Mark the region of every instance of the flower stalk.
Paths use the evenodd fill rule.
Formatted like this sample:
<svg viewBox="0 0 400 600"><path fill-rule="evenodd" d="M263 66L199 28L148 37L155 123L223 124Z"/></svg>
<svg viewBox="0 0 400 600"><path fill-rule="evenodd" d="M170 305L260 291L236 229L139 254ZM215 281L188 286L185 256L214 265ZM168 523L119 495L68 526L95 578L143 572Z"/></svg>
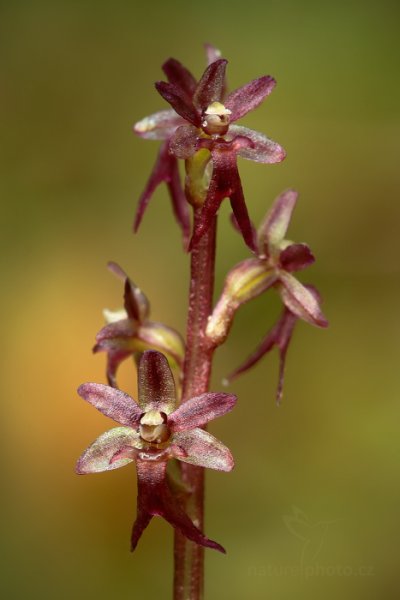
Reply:
<svg viewBox="0 0 400 600"><path fill-rule="evenodd" d="M211 315L214 284L216 241L216 216L211 225L191 254L191 261L188 318L187 323L187 335L182 394L182 403L192 396L200 394L208 390L211 375L213 348L205 334L209 315ZM200 600L203 594L204 566L204 548L186 539L180 532L176 530L174 544L174 600L183 600L188 598ZM204 469L195 466L182 464L180 468L183 482L190 492L185 501L185 509L196 525L202 530L204 526ZM202 208L198 207L194 209L194 223L200 218Z"/></svg>

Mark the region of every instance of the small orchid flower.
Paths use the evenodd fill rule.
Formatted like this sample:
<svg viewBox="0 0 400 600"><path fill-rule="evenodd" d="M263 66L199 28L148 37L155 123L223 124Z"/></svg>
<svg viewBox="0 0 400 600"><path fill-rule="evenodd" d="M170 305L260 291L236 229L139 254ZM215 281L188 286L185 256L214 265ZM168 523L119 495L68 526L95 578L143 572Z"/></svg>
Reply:
<svg viewBox="0 0 400 600"><path fill-rule="evenodd" d="M269 352L276 346L279 351L279 373L278 384L276 394L276 403L280 404L282 400L286 358L286 353L292 337L295 324L299 318L286 307L285 307L280 317L274 326L268 332L254 352L238 367L224 379L224 384L228 385L240 375L247 371L260 361L263 356ZM320 302L320 295L314 286L306 285L306 289L313 295L318 303Z"/></svg>
<svg viewBox="0 0 400 600"><path fill-rule="evenodd" d="M117 387L116 376L117 370L121 362L130 356L136 356L146 350L153 349L158 350L166 355L172 366L182 367L185 348L181 336L173 329L161 323L150 321L150 303L145 295L116 263L111 262L108 267L124 281L124 309L116 311L105 311L108 324L100 330L96 337L96 344L93 349L94 354L101 351L107 352L107 367L106 371L108 382L112 387Z"/></svg>
<svg viewBox="0 0 400 600"><path fill-rule="evenodd" d="M237 309L243 304L256 297L273 286L278 289L283 303L293 315L315 326L326 327L328 323L321 310L318 297L291 274L313 264L315 259L309 247L305 244L292 243L284 238L299 194L293 190L288 190L280 195L275 201L258 230L258 257L245 260L238 264L228 273L222 294L209 320L206 333L215 346L221 344L227 336Z"/></svg>
<svg viewBox="0 0 400 600"><path fill-rule="evenodd" d="M156 112L136 123L133 129L136 134L145 139L162 141L158 156L149 179L139 201L134 223L134 232L138 230L145 211L152 195L160 183L165 182L169 192L175 217L182 230L184 248L186 249L190 235L190 222L188 204L181 184L177 158L170 150L170 141L177 128L186 123L185 119L178 115L173 109ZM165 62L162 68L170 83L179 87L188 98L192 97L196 89L197 83L193 75L178 61L171 58ZM220 57L220 51L210 44L205 45L207 61L209 65Z"/></svg>
<svg viewBox="0 0 400 600"><path fill-rule="evenodd" d="M249 160L265 163L276 163L284 160L285 152L279 145L260 133L244 127L231 125L236 121L258 106L272 91L276 83L271 76L263 76L230 93L224 100L226 59L217 59L208 66L195 89L189 94L186 87L178 81L157 82L156 87L159 92L181 118L190 123L179 126L170 140L170 150L176 157L188 160L199 150L205 148L209 149L213 170L211 182L202 212L202 218L194 232L189 249L193 248L208 229L224 197L229 197L236 218L246 243L251 250L255 250L255 242L250 221L244 199L236 163L238 155Z"/></svg>
<svg viewBox="0 0 400 600"><path fill-rule="evenodd" d="M225 552L222 546L206 537L194 524L182 508L169 487L166 477L167 462L172 458L195 465L223 471L231 471L234 465L230 450L213 436L201 428L211 420L229 412L236 402L236 396L222 393L205 393L190 399L176 408L176 396L174 380L166 358L160 352L146 350L140 361L138 375L138 403L127 394L117 389L102 384L88 383L81 385L78 390L79 395L105 415L115 420L121 425L102 434L82 455L77 463L76 470L79 475L114 470L135 460L137 469L138 489L137 517L132 530L131 547L134 550L142 533L154 515L161 516L186 537L198 544Z"/></svg>

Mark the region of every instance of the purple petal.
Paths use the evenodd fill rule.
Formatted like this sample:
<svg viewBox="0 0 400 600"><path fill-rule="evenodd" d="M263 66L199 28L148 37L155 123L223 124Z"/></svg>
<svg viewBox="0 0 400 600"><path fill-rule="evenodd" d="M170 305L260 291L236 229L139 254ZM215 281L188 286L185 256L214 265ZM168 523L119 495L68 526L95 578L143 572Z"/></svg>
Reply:
<svg viewBox="0 0 400 600"><path fill-rule="evenodd" d="M225 73L227 62L225 59L219 59L210 64L205 71L199 82L193 97L193 104L200 114L214 101L221 101L223 88L224 86ZM192 121L194 125L199 125Z"/></svg>
<svg viewBox="0 0 400 600"><path fill-rule="evenodd" d="M147 298L138 286L129 278L125 279L124 294L124 307L127 313L128 317L142 324L148 317L150 312L150 305Z"/></svg>
<svg viewBox="0 0 400 600"><path fill-rule="evenodd" d="M137 511L137 516L132 529L131 538L131 552L133 552L136 548L140 538L143 532L147 527L153 517L153 515L138 506Z"/></svg>
<svg viewBox="0 0 400 600"><path fill-rule="evenodd" d="M91 404L106 416L111 418L122 425L133 426L138 422L143 412L136 402L127 394L119 390L103 384L91 383L84 383L78 389L78 394L85 400Z"/></svg>
<svg viewBox="0 0 400 600"><path fill-rule="evenodd" d="M298 193L294 190L287 190L277 197L272 206L267 213L258 230L259 245L269 254L269 246L278 247L283 240L290 222L291 217L298 198Z"/></svg>
<svg viewBox="0 0 400 600"><path fill-rule="evenodd" d="M133 130L136 134L145 139L154 140L166 140L171 136L177 127L184 123L184 120L173 109L166 109L158 112L144 118L133 126Z"/></svg>
<svg viewBox="0 0 400 600"><path fill-rule="evenodd" d="M138 486L138 515L133 528L130 547L134 550L142 533L154 515L162 516L166 520L186 538L200 545L212 548L224 553L224 548L208 538L196 527L182 508L177 499L171 492L166 481L166 462L154 462L137 460Z"/></svg>
<svg viewBox="0 0 400 600"><path fill-rule="evenodd" d="M134 455L126 451L126 447L139 448L142 446L140 439L139 434L129 427L116 427L104 433L95 440L85 451L78 460L75 471L79 474L87 474L113 470L134 461Z"/></svg>
<svg viewBox="0 0 400 600"><path fill-rule="evenodd" d="M256 242L256 232L254 227L250 220L250 219L245 201L240 179L239 174L235 191L230 197L231 206L235 217L240 229L245 242L251 251L255 252L257 251Z"/></svg>
<svg viewBox="0 0 400 600"><path fill-rule="evenodd" d="M168 417L168 425L173 432L177 432L204 426L208 422L230 411L236 403L237 397L234 395L223 393L212 393L208 392L196 397L191 398L185 402Z"/></svg>
<svg viewBox="0 0 400 600"><path fill-rule="evenodd" d="M184 462L198 466L223 471L230 471L234 468L234 463L232 455L229 449L216 438L209 433L201 429L196 428L192 430L180 432L173 435L171 448L176 458Z"/></svg>
<svg viewBox="0 0 400 600"><path fill-rule="evenodd" d="M278 144L261 133L241 126L231 125L229 128L229 138L232 139L237 136L242 136L247 138L252 141L252 146L243 147L238 151L238 155L248 160L269 164L278 163L282 161L285 158L286 154L283 148Z"/></svg>
<svg viewBox="0 0 400 600"><path fill-rule="evenodd" d="M107 268L118 277L124 281L128 276L124 270L117 263L113 261L109 261L107 264Z"/></svg>
<svg viewBox="0 0 400 600"><path fill-rule="evenodd" d="M181 185L177 160L169 151L169 141L165 141L160 148L158 156L154 167L147 184L139 200L138 206L134 223L134 231L137 232L150 199L156 188L163 182L167 184L172 203L175 216L182 230L185 245L189 236L190 230L190 223L189 212L186 198Z"/></svg>
<svg viewBox="0 0 400 600"><path fill-rule="evenodd" d="M107 266L114 274L125 282L124 295L124 307L129 318L134 320L140 323L141 322L148 318L150 311L150 305L148 299L136 284L128 277L126 273L117 263L110 261Z"/></svg>
<svg viewBox="0 0 400 600"><path fill-rule="evenodd" d="M197 81L187 68L183 66L180 62L170 57L162 66L163 71L167 77L169 82L178 87L186 94L190 100L193 95L197 85Z"/></svg>
<svg viewBox="0 0 400 600"><path fill-rule="evenodd" d="M176 397L174 380L167 360L165 356L159 352L153 351L146 351L142 356L140 362L138 376L139 404L143 411L155 410L160 412L164 412L168 415L173 412L176 402Z"/></svg>
<svg viewBox="0 0 400 600"><path fill-rule="evenodd" d="M230 119L233 122L239 119L252 110L259 106L263 101L272 91L276 85L276 81L271 76L264 76L250 82L247 84L230 93L224 103L225 107L231 110L232 113Z"/></svg>
<svg viewBox="0 0 400 600"><path fill-rule="evenodd" d="M183 125L177 129L170 141L170 148L175 157L182 159L187 159L193 156L197 149L198 133L198 129L195 127L187 125Z"/></svg>
<svg viewBox="0 0 400 600"><path fill-rule="evenodd" d="M94 352L114 350L134 350L134 345L129 342L137 335L138 327L136 323L130 319L123 319L118 321L108 324L101 329L96 336L97 344L93 350Z"/></svg>
<svg viewBox="0 0 400 600"><path fill-rule="evenodd" d="M282 271L279 276L280 282L280 292L282 300L287 308L295 315L299 318L313 325L321 327L327 327L328 323L321 310L318 300L313 293L297 280L293 275Z"/></svg>
<svg viewBox="0 0 400 600"><path fill-rule="evenodd" d="M206 52L207 64L208 65L220 59L222 55L220 50L215 47L211 44L206 43L204 46ZM224 80L224 84L221 91L221 99L225 98L227 91L227 81L225 76Z"/></svg>
<svg viewBox="0 0 400 600"><path fill-rule="evenodd" d="M279 259L282 269L288 272L293 272L301 270L311 265L315 262L315 258L310 249L306 244L301 243L297 244L291 244L284 249L280 254Z"/></svg>
<svg viewBox="0 0 400 600"><path fill-rule="evenodd" d="M183 242L183 246L186 252L188 247L191 229L189 207L181 182L178 164L177 160L173 160L172 162L170 174L170 179L167 183L169 193L175 218L182 230Z"/></svg>
<svg viewBox="0 0 400 600"><path fill-rule="evenodd" d="M108 383L111 387L118 388L116 376L119 365L126 359L132 355L132 351L128 352L122 351L108 351L107 358L106 374Z"/></svg>
<svg viewBox="0 0 400 600"><path fill-rule="evenodd" d="M293 333L294 326L298 318L290 312L286 307L282 315L278 321L267 334L253 353L224 380L227 385L236 378L250 369L258 363L263 356L269 352L276 346L279 348L280 359L279 368L279 375L276 396L276 400L278 404L281 402L283 391L284 376L286 355L287 349Z"/></svg>
<svg viewBox="0 0 400 600"><path fill-rule="evenodd" d="M200 126L200 118L186 95L178 86L165 82L157 82L155 85L157 90L164 99L170 104L177 114L181 116L182 118L196 126Z"/></svg>

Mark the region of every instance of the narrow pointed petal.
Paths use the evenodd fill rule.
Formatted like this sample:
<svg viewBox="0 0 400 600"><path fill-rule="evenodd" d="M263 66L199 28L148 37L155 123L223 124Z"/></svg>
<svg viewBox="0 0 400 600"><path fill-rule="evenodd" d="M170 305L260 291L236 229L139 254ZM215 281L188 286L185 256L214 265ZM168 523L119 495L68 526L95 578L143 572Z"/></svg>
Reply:
<svg viewBox="0 0 400 600"><path fill-rule="evenodd" d="M139 366L138 378L139 398L139 405L144 411L154 410L168 414L172 413L175 407L176 402L175 383L167 360L165 356L159 352L153 351L146 351L142 356Z"/></svg>
<svg viewBox="0 0 400 600"><path fill-rule="evenodd" d="M294 327L298 319L292 312L285 307L281 317L278 323L279 327L276 343L279 349L279 370L278 383L276 393L276 402L278 406L281 403L283 395L284 378L286 362L286 356L289 345L293 335ZM314 293L310 286L306 286L308 290Z"/></svg>
<svg viewBox="0 0 400 600"><path fill-rule="evenodd" d="M165 141L160 148L156 162L146 186L139 200L133 228L135 232L137 232L150 199L156 188L163 182L167 184L173 206L175 216L182 230L184 241L185 244L189 234L190 226L189 212L185 195L181 185L178 166L176 157L169 153L169 141Z"/></svg>
<svg viewBox="0 0 400 600"><path fill-rule="evenodd" d="M298 199L298 193L294 190L289 189L277 197L269 211L267 213L258 230L258 235L259 245L265 248L268 255L268 246L277 247L284 238L290 222L292 214Z"/></svg>
<svg viewBox="0 0 400 600"><path fill-rule="evenodd" d="M138 517L133 529L132 536L132 546L135 547L140 536L150 520L151 516L157 515L162 517L191 541L203 546L212 548L224 553L225 551L223 547L208 538L196 527L188 516L183 510L178 500L172 493L168 486L166 479L166 462L162 461L158 462L138 460L136 464L138 477Z"/></svg>
<svg viewBox="0 0 400 600"><path fill-rule="evenodd" d="M201 218L198 222L193 234L189 249L195 247L203 235L209 228L212 221L216 214L223 199L226 197L230 198L232 208L243 236L245 242L252 251L255 251L255 235L253 226L250 220L245 202L239 174L236 162L236 150L242 146L242 141L236 139L232 142L228 143L221 143L221 149L215 147L212 151L213 170L209 188L206 199L202 208Z"/></svg>
<svg viewBox="0 0 400 600"><path fill-rule="evenodd" d="M276 401L278 405L282 401L285 368L286 354L293 332L297 317L285 308L279 320L267 334L253 353L238 367L228 375L224 381L227 385L237 377L250 369L259 362L262 357L269 352L276 346L279 348L279 370L278 383L276 393Z"/></svg>
<svg viewBox="0 0 400 600"><path fill-rule="evenodd" d="M100 330L96 336L97 345L93 349L94 353L101 351L122 350L133 350L134 346L129 341L136 337L138 329L138 325L131 319L121 319L121 320L109 323Z"/></svg>
<svg viewBox="0 0 400 600"><path fill-rule="evenodd" d="M157 90L164 99L170 104L177 114L181 116L182 118L196 126L200 126L200 119L192 104L188 100L186 95L178 86L165 82L157 82L155 85Z"/></svg>
<svg viewBox="0 0 400 600"><path fill-rule="evenodd" d="M170 148L175 157L182 159L188 159L194 155L197 149L198 135L198 128L188 125L181 125L175 132L170 141Z"/></svg>
<svg viewBox="0 0 400 600"><path fill-rule="evenodd" d="M127 394L119 390L103 384L91 383L84 383L78 389L78 394L85 400L91 404L106 416L111 418L122 425L133 426L138 422L143 411L133 399Z"/></svg>
<svg viewBox="0 0 400 600"><path fill-rule="evenodd" d="M267 353L271 351L277 342L280 324L278 322L268 333L253 353L240 365L229 374L224 380L224 384L228 385L235 379L242 374L246 372L258 363L261 358Z"/></svg>
<svg viewBox="0 0 400 600"><path fill-rule="evenodd" d="M288 272L295 272L303 269L311 265L315 262L315 258L307 244L301 243L297 244L291 244L288 246L280 253L279 260L282 269Z"/></svg>
<svg viewBox="0 0 400 600"><path fill-rule="evenodd" d="M197 85L197 81L188 69L181 64L177 59L170 58L161 66L168 79L168 81L178 87L185 92L189 99L193 96Z"/></svg>
<svg viewBox="0 0 400 600"><path fill-rule="evenodd" d="M167 109L158 112L144 118L133 126L133 130L137 135L145 139L154 140L165 140L170 137L178 126L183 124L184 122L181 116L176 113L175 110Z"/></svg>
<svg viewBox="0 0 400 600"><path fill-rule="evenodd" d="M87 474L113 470L126 465L134 460L133 454L126 452L126 447L139 448L142 446L139 435L131 427L116 427L104 433L95 440L85 451L78 460L75 471L79 474ZM118 452L122 452L119 457Z"/></svg>
<svg viewBox="0 0 400 600"><path fill-rule="evenodd" d="M237 173L237 180L234 193L230 196L230 201L233 212L242 234L244 240L249 249L256 254L257 249L256 242L256 231L250 219L245 201L240 179L238 171Z"/></svg>
<svg viewBox="0 0 400 600"><path fill-rule="evenodd" d="M182 185L177 160L173 160L171 165L170 178L167 184L170 197L175 218L182 230L183 246L186 252L189 243L191 228L189 207Z"/></svg>
<svg viewBox="0 0 400 600"><path fill-rule="evenodd" d="M107 268L114 274L122 280L124 281L128 276L124 270L123 270L119 264L113 261L109 261L107 264Z"/></svg>
<svg viewBox="0 0 400 600"><path fill-rule="evenodd" d="M150 522L153 517L153 515L143 510L138 509L138 513L132 529L131 538L131 552L133 552L136 548L139 540L142 535L143 531L146 529Z"/></svg>
<svg viewBox="0 0 400 600"><path fill-rule="evenodd" d="M209 433L201 429L197 428L192 430L175 433L172 438L171 449L175 457L184 462L203 467L223 471L230 471L234 468L234 463L232 455L229 449L220 441Z"/></svg>
<svg viewBox="0 0 400 600"><path fill-rule="evenodd" d="M168 425L173 432L178 432L203 426L210 421L232 410L238 398L234 395L223 393L211 393L209 392L190 399L185 402L168 417Z"/></svg>
<svg viewBox="0 0 400 600"><path fill-rule="evenodd" d="M141 323L145 321L149 317L150 309L150 305L148 299L142 291L130 278L126 278L124 289L124 307L129 318Z"/></svg>
<svg viewBox="0 0 400 600"><path fill-rule="evenodd" d="M193 104L200 114L213 102L217 101L221 101L224 83L227 60L223 59L218 59L210 64L205 71L199 82L193 97Z"/></svg>
<svg viewBox="0 0 400 600"><path fill-rule="evenodd" d="M107 380L109 385L114 388L118 388L117 380L116 377L118 368L121 363L130 356L132 355L132 352L121 351L115 350L117 351L108 351L107 358L106 374Z"/></svg>
<svg viewBox="0 0 400 600"><path fill-rule="evenodd" d="M218 60L223 56L220 50L211 44L205 42L204 46L206 54L207 62L207 66L214 62ZM224 78L224 84L221 91L221 99L223 100L227 93L227 88L228 86L226 76Z"/></svg>
<svg viewBox="0 0 400 600"><path fill-rule="evenodd" d="M295 315L299 318L313 325L321 327L327 327L328 323L322 312L318 301L314 294L290 274L282 271L279 276L280 282L280 292L282 300L287 308Z"/></svg>
<svg viewBox="0 0 400 600"><path fill-rule="evenodd" d="M286 154L283 148L278 144L263 134L245 127L235 125L231 125L229 129L229 137L236 136L242 136L247 138L252 141L252 146L243 147L238 151L238 155L245 159L257 162L269 164L279 163L285 158Z"/></svg>
<svg viewBox="0 0 400 600"><path fill-rule="evenodd" d="M115 274L118 277L123 280L125 284L124 293L124 308L126 312L126 316L140 323L148 317L150 312L150 305L148 299L138 286L131 280L123 269L116 263L110 260L107 265L109 270ZM112 321L117 323L117 320Z"/></svg>
<svg viewBox="0 0 400 600"><path fill-rule="evenodd" d="M231 115L230 120L233 122L243 117L244 115L258 107L263 101L272 91L276 85L276 81L270 76L264 76L250 82L247 84L230 93L224 102L225 107L231 110Z"/></svg>

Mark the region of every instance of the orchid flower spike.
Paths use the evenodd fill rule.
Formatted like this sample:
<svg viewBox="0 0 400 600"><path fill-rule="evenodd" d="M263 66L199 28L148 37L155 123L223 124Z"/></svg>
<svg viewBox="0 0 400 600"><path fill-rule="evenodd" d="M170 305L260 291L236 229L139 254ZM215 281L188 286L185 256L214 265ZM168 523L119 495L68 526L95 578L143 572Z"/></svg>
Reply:
<svg viewBox="0 0 400 600"><path fill-rule="evenodd" d="M137 517L132 530L131 549L135 549L139 539L153 516L161 516L190 540L201 545L225 552L223 547L203 534L183 510L178 500L171 491L166 478L167 462L172 458L194 465L225 471L233 470L234 462L229 449L213 436L200 428L210 421L230 411L236 403L236 396L224 393L205 393L190 399L176 408L176 396L174 380L166 358L160 352L146 350L140 361L138 375L138 402L122 391L102 384L88 383L81 385L78 390L79 395L105 415L117 421L120 426L107 431L94 441L78 460L76 470L78 474L96 473L116 469L135 460L137 469L138 489Z"/></svg>

